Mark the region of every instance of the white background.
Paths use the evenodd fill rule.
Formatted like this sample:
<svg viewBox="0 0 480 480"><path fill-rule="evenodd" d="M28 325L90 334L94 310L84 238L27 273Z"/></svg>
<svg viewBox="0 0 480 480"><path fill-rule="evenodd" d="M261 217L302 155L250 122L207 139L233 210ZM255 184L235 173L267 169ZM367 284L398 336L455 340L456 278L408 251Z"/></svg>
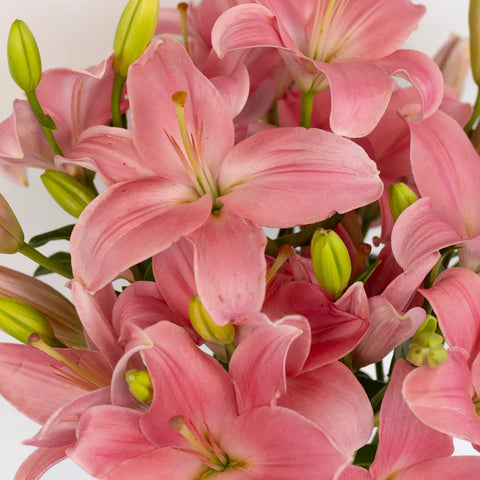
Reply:
<svg viewBox="0 0 480 480"><path fill-rule="evenodd" d="M117 22L127 0L15 0L0 0L0 121L11 115L13 99L23 95L10 78L6 57L6 46L10 24L17 18L24 20L35 35L40 49L44 69L63 66L81 68L97 64L111 52L113 38ZM39 173L32 170L29 175L30 188L16 187L0 177L0 191L12 206L24 229L27 240L34 235L72 222L72 218L62 213L46 195L38 178ZM418 29L409 40L406 46L422 50L432 56L452 31L465 36L468 32L467 23L468 0L426 0L421 3L427 6L427 12ZM39 428L17 412L0 397L0 477L5 480L13 479L16 469L33 449L21 445L21 441L34 435ZM72 480L83 480L91 478L69 461L64 461L44 475L44 480L58 480L68 478ZM34 268L32 262L17 255L9 256L1 255L0 264L32 274ZM471 81L465 94L467 99L473 102L475 90ZM470 446L462 443L458 451L465 453L473 453ZM176 0L161 0L162 7L176 5ZM63 281L55 281L56 288L62 288ZM8 339L0 333L0 341ZM53 253L47 248L43 253Z"/></svg>

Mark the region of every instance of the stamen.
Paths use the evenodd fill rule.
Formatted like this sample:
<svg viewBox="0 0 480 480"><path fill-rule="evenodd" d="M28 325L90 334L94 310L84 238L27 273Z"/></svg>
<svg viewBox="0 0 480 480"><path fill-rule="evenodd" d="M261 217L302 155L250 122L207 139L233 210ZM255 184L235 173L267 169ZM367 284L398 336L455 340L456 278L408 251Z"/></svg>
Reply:
<svg viewBox="0 0 480 480"><path fill-rule="evenodd" d="M273 264L267 273L266 278L266 283L268 283L279 270L282 266L291 256L294 252L291 246L287 245L282 245L280 248L276 258Z"/></svg>
<svg viewBox="0 0 480 480"><path fill-rule="evenodd" d="M182 435L194 448L198 452L207 460L210 462L214 462L215 456L212 451L209 450L200 442L199 437L202 438L198 434L196 435L186 426L185 421L183 416L178 415L171 418L168 422L168 426ZM218 464L212 463L217 467L218 467Z"/></svg>
<svg viewBox="0 0 480 480"><path fill-rule="evenodd" d="M33 347L37 348L56 360L62 363L74 373L89 381L95 389L107 386L102 380L98 378L90 372L79 366L51 347L44 342L37 333L32 333L29 337L28 344Z"/></svg>
<svg viewBox="0 0 480 480"><path fill-rule="evenodd" d="M180 2L177 6L180 16L180 20L182 36L184 44L184 48L190 56L190 51L188 35L188 31L187 14L188 4L185 2Z"/></svg>
<svg viewBox="0 0 480 480"><path fill-rule="evenodd" d="M177 119L182 140L182 141L189 164L195 173L196 179L201 189L203 194L207 193L203 184L200 173L197 166L195 157L186 127L184 107L187 99L187 92L183 91L177 91L172 95L172 99L175 105Z"/></svg>
<svg viewBox="0 0 480 480"><path fill-rule="evenodd" d="M362 271L366 264L366 260L372 249L371 245L362 242L358 245L357 250L355 258L353 262L352 269L351 278L354 278Z"/></svg>

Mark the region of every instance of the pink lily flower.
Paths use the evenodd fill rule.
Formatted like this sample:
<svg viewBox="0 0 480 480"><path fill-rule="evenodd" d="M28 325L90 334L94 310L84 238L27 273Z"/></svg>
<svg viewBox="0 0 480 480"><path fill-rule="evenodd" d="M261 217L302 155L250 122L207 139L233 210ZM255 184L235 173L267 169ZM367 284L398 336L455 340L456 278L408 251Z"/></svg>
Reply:
<svg viewBox="0 0 480 480"><path fill-rule="evenodd" d="M109 404L114 401L124 404L134 405L132 396L117 384L124 383L125 368L123 364L116 368L124 352L117 342L110 320L105 314L109 309L108 295L105 291L101 292L93 299L75 279L71 284L73 300L84 327L87 339L92 349L76 348L48 348L32 339L32 345L0 344L0 370L5 378L0 384L0 394L16 408L34 421L42 425L40 431L31 439L23 443L38 447L24 462L17 473L16 480L36 480L49 468L66 457L66 450L76 442L75 432L80 414L94 405ZM115 395L112 390L111 384L115 386Z"/></svg>
<svg viewBox="0 0 480 480"><path fill-rule="evenodd" d="M431 114L440 104L443 93L443 81L438 67L427 56L415 51L397 50L416 26L425 11L424 7L412 4L409 0L393 1L385 0L370 0L359 3L351 0L334 1L320 0L307 0L300 4L292 0L257 0L257 4L247 4L236 6L226 11L218 20L212 30L212 44L219 56L234 50L261 46L277 48L302 92L313 94L330 85L332 104L330 119L331 129L337 134L349 137L363 137L373 129L385 111L394 87L391 75L401 76L411 82L417 89L422 99L424 116Z"/></svg>
<svg viewBox="0 0 480 480"><path fill-rule="evenodd" d="M131 109L132 133L108 127L94 127L86 132L74 152L75 157L91 163L110 186L84 210L71 237L73 273L91 290L97 290L130 266L165 249L181 237L192 234L205 260L198 263L206 269L221 251L229 252L225 261L234 260L241 267L248 257L230 253L231 244L244 237L258 263L250 277L255 285L265 268L263 254L265 238L260 226L285 227L314 222L327 217L334 211L344 212L377 199L382 190L375 166L361 149L351 142L316 129L273 129L256 134L235 145L233 124L227 107L215 88L194 66L182 46L168 36L153 42L142 57L130 69L128 87ZM218 274L215 270L197 272L209 276Z"/></svg>
<svg viewBox="0 0 480 480"><path fill-rule="evenodd" d="M423 423L412 413L403 399L401 394L403 382L415 368L400 359L396 364L380 410L379 425L379 440L375 459L368 471L357 466L348 466L340 475L339 480L386 480L395 478L395 480L410 480L432 478L436 478L440 480L472 479L480 475L480 458L463 456L451 457L454 449L452 438L436 431Z"/></svg>
<svg viewBox="0 0 480 480"><path fill-rule="evenodd" d="M82 131L94 125L105 125L111 121L111 93L114 77L112 56L99 64L84 70L76 70L64 68L52 69L44 72L36 91L40 103L45 113L51 116L58 128L53 134L63 154L67 156L71 149L75 146ZM68 172L76 168L61 157L56 158L46 141L40 126L31 108L26 100L14 100L14 113L0 124L0 161L5 168L23 169L27 167L46 169L61 169ZM27 180L25 175L20 181L26 185Z"/></svg>
<svg viewBox="0 0 480 480"><path fill-rule="evenodd" d="M199 350L183 329L168 322L161 322L143 331L145 349L142 353L153 383L153 399L148 412L143 413L127 408L112 406L93 407L83 415L78 428L78 442L69 451L69 457L98 479L126 480L141 471L143 480L158 479L159 472L166 478L185 479L206 477L231 479L238 478L254 480L260 478L290 479L299 475L304 479L334 478L350 459L334 447L326 436L314 425L296 412L282 407L262 406L241 411L236 401L234 385L226 371L210 356Z"/></svg>
<svg viewBox="0 0 480 480"><path fill-rule="evenodd" d="M453 245L461 245L459 252L460 266L476 271L480 265L480 222L477 213L480 196L477 180L480 176L480 167L479 156L459 124L443 112L439 111L418 125L410 123L411 137L411 160L414 179L422 198L405 210L396 222L392 232L392 248L397 261L404 270L411 270L415 264L424 263L425 274L431 269L440 256L438 249Z"/></svg>
<svg viewBox="0 0 480 480"><path fill-rule="evenodd" d="M480 292L480 278L477 274L462 268L451 268L441 273L431 289L420 291L429 301L437 315L439 325L449 347L447 361L435 369L423 366L418 368L408 375L403 388L403 394L409 406L417 417L427 425L449 435L470 441L476 449L480 449L480 419L477 412L480 392L480 334L478 296Z"/></svg>

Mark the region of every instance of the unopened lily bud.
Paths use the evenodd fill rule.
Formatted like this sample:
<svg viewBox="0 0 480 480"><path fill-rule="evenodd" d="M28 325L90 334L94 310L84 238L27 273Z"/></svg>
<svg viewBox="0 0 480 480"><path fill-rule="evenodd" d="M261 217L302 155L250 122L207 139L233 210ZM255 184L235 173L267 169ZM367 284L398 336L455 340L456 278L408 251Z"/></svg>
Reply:
<svg viewBox="0 0 480 480"><path fill-rule="evenodd" d="M470 58L473 77L477 85L480 85L480 0L470 0L469 13L470 46Z"/></svg>
<svg viewBox="0 0 480 480"><path fill-rule="evenodd" d="M46 170L41 176L42 182L52 197L63 209L74 217L78 218L84 209L96 196L83 184L69 175L59 171L53 170Z"/></svg>
<svg viewBox="0 0 480 480"><path fill-rule="evenodd" d="M115 55L113 64L115 72L123 78L127 77L128 67L142 55L145 49L152 39L158 22L159 10L159 0L130 0L123 12L116 30L114 42L114 47Z"/></svg>
<svg viewBox="0 0 480 480"><path fill-rule="evenodd" d="M326 290L332 293L335 297L339 296L347 285L350 278L352 269L350 257L347 248L342 240L336 232L319 228L315 232L312 238L311 245L311 255L314 273L319 284Z"/></svg>
<svg viewBox="0 0 480 480"><path fill-rule="evenodd" d="M405 184L400 182L400 183L390 185L388 193L389 199L390 208L394 221L396 221L402 212L408 207L418 200L418 196Z"/></svg>
<svg viewBox="0 0 480 480"><path fill-rule="evenodd" d="M8 63L12 78L19 87L26 92L34 91L40 81L42 72L41 59L36 41L28 26L21 20L17 19L12 23L9 34L7 47Z"/></svg>
<svg viewBox="0 0 480 480"><path fill-rule="evenodd" d="M4 197L0 194L0 253L11 254L18 252L24 243L24 233L15 215Z"/></svg>
<svg viewBox="0 0 480 480"><path fill-rule="evenodd" d="M125 377L129 387L130 391L135 398L141 402L146 403L151 403L153 396L153 387L151 379L149 374L147 370L132 369L126 372Z"/></svg>
<svg viewBox="0 0 480 480"><path fill-rule="evenodd" d="M447 358L447 352L444 346L444 340L442 336L436 333L437 323L436 318L428 314L426 319L418 329L412 339L409 351L406 357L407 361L416 366L427 364L433 369L445 362Z"/></svg>
<svg viewBox="0 0 480 480"><path fill-rule="evenodd" d="M42 314L25 303L18 300L6 297L0 297L0 328L13 337L27 345L29 336L33 333L37 333L44 342L51 346L64 346L56 338L52 327Z"/></svg>
<svg viewBox="0 0 480 480"><path fill-rule="evenodd" d="M189 306L189 317L192 325L195 330L205 341L223 345L231 345L234 339L234 328L232 324L228 324L221 326L215 324L197 296L196 296L191 299Z"/></svg>
<svg viewBox="0 0 480 480"><path fill-rule="evenodd" d="M469 70L470 64L469 39L456 35L452 35L448 42L443 45L434 58L442 73L445 85L453 88L459 92L462 93Z"/></svg>

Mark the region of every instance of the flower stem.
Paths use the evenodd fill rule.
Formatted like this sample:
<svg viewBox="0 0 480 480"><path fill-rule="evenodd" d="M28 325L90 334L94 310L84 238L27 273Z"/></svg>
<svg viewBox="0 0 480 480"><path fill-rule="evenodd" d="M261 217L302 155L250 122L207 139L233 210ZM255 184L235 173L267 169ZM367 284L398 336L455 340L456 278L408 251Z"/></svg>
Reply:
<svg viewBox="0 0 480 480"><path fill-rule="evenodd" d="M73 275L70 269L52 260L45 256L37 250L26 243L25 243L20 247L19 252L21 253L35 262L41 266L51 271L59 274L69 279L73 278Z"/></svg>
<svg viewBox="0 0 480 480"><path fill-rule="evenodd" d="M473 110L472 116L464 128L465 133L469 136L472 134L473 127L477 119L480 114L480 87L477 92L477 95Z"/></svg>
<svg viewBox="0 0 480 480"><path fill-rule="evenodd" d="M307 128L311 127L310 126L313 107L313 102L315 93L311 91L303 92L302 91L301 108L301 113L300 126Z"/></svg>
<svg viewBox="0 0 480 480"><path fill-rule="evenodd" d="M63 154L55 139L51 130L56 128L55 124L51 118L44 114L37 97L35 90L30 90L32 91L26 92L27 99L41 127L45 137L51 149L55 155L59 155L63 156Z"/></svg>
<svg viewBox="0 0 480 480"><path fill-rule="evenodd" d="M116 73L112 90L111 102L112 116L112 123L114 127L126 128L123 120L121 110L121 96L124 84L125 84L126 78Z"/></svg>

